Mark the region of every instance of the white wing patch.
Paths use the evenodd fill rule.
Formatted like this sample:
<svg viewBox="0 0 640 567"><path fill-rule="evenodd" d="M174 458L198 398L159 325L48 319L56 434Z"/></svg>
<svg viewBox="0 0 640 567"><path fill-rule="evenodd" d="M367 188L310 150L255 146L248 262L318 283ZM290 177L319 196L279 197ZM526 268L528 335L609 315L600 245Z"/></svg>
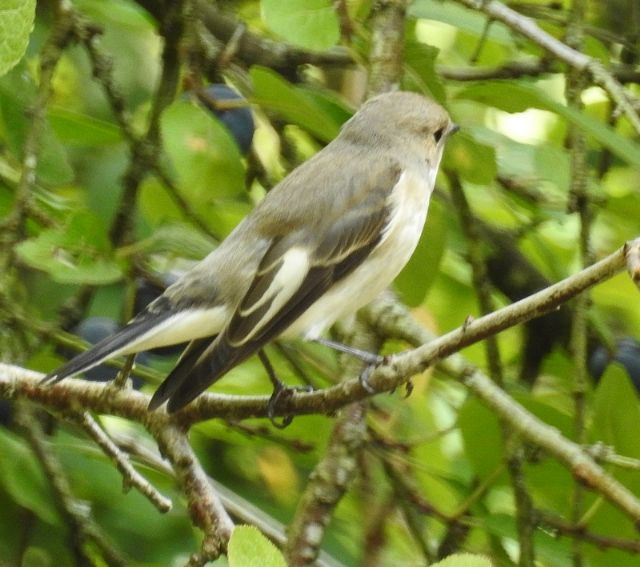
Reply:
<svg viewBox="0 0 640 567"><path fill-rule="evenodd" d="M229 317L228 309L222 305L207 309L195 308L179 312L160 323L135 339L120 350L109 355L109 358L123 354L131 354L154 348L172 345L218 334L227 322Z"/></svg>
<svg viewBox="0 0 640 567"><path fill-rule="evenodd" d="M309 271L310 265L310 259L309 252L305 249L297 247L289 249L282 257L282 265L274 276L269 286L261 298L248 309L238 312L242 317L246 317L271 300L271 305L261 318L255 324L250 333L243 337L240 342L230 342L234 346L238 346L252 339L271 320L299 289Z"/></svg>
<svg viewBox="0 0 640 567"><path fill-rule="evenodd" d="M302 336L307 339L317 338L338 319L357 310L368 303L389 286L408 261L416 247L422 233L433 188L433 176L422 175L418 172L405 171L400 177L387 200L392 208L391 216L379 243L366 260L350 274L331 288L302 314L283 334L284 337Z"/></svg>

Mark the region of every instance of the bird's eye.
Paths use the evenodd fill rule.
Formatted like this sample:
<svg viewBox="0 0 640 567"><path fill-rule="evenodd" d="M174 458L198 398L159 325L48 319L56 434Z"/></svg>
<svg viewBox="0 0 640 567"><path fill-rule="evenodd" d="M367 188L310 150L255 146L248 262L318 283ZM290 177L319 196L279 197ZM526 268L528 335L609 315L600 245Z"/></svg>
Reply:
<svg viewBox="0 0 640 567"><path fill-rule="evenodd" d="M436 143L440 143L439 142L444 134L445 130L445 128L441 128L437 130L436 130L433 135Z"/></svg>

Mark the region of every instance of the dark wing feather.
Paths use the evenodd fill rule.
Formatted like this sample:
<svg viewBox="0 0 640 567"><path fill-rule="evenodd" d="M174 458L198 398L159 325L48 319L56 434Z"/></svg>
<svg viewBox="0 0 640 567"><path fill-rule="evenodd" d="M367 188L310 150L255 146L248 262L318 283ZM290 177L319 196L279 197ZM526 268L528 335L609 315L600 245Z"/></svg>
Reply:
<svg viewBox="0 0 640 567"><path fill-rule="evenodd" d="M172 396L178 387L187 377L198 360L211 343L212 338L208 337L191 341L182 354L176 366L169 375L155 391L149 404L149 409L154 410L159 407Z"/></svg>
<svg viewBox="0 0 640 567"><path fill-rule="evenodd" d="M374 210L365 210L346 215L332 227L323 240L316 246L311 267L298 289L279 311L263 325L259 333L246 340L268 308L263 306L251 312L251 308L269 286L278 271L279 257L296 244L278 239L267 253L249 290L224 332L198 357L192 356L183 358L165 381L172 384L166 388L172 392L162 399L169 398L168 411L172 412L182 408L232 368L256 352L288 327L312 304L337 282L349 274L362 263L379 242L388 220L389 208L385 204Z"/></svg>

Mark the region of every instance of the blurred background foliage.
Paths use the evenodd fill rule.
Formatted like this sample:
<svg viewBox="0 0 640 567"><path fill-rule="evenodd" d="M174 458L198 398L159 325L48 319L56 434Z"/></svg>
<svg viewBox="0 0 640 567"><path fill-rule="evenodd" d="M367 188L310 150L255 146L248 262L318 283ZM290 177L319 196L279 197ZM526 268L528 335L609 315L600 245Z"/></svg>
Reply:
<svg viewBox="0 0 640 567"><path fill-rule="evenodd" d="M46 373L71 354L63 338L83 324L99 335L126 321L191 262L205 256L279 179L333 138L363 98L371 37L370 1L245 0L219 2L215 9L244 23L249 34L309 50L332 50L341 44L359 65L291 64L288 68L238 56L233 50L182 68L179 92L160 117L161 165L173 187L151 170L144 175L129 207L122 184L137 158L84 45L74 42L64 48L54 71L32 191L25 202L19 187L47 39L51 35L56 2L39 1L25 56L0 79L0 206L3 267L0 308L2 358ZM442 102L462 129L449 143L423 239L394 289L422 324L440 335L480 312L467 257L468 243L448 190L454 178L461 183L482 236L481 245L496 306L516 300L581 269L580 220L569 204L572 175L568 131L574 125L584 133L590 244L594 259L609 253L640 233L640 145L624 116L619 115L602 89L585 84L581 109L566 105L566 67L505 26L450 0L414 0L408 6L402 88L423 92ZM368 417L370 443L360 457L360 474L335 512L322 548L342 565L420 565L460 549L487 554L495 565L517 565L518 545L514 501L499 424L495 416L456 382L435 369L415 378L411 397L398 392L372 398ZM325 449L332 426L331 416L304 416L279 432L260 419L236 424L214 420L195 426L190 438L209 474L233 493L263 510L265 523L289 523L311 470ZM162 516L137 492L122 493L120 475L88 439L68 424L48 424L52 443L72 487L118 550L137 565L182 565L199 540L167 474L141 462L141 471L174 500L174 510ZM638 388L640 384L640 312L636 288L624 274L594 289L588 308L588 361L592 379L586 391L586 441L603 442L625 457L640 459ZM67 528L56 508L48 480L11 418L11 406L4 402L0 446L0 565L74 565L66 540ZM603 536L599 545L566 537L561 528L541 521L534 533L538 565L574 566L576 544L584 566L637 566L637 553L608 544L615 538L637 543L636 527L598 495L585 492L580 517L570 517L576 485L570 473L547 456L527 447L523 476L535 510ZM574 439L574 361L570 349L571 304L544 320L503 332L498 339L507 391L537 416ZM141 137L153 112L155 90L162 72L162 40L152 3L129 0L74 0L73 6L98 33L95 40L111 62L113 84L122 97L131 133ZM638 4L635 0L587 3L583 50L620 75L631 93L638 94ZM340 379L337 359L323 348L298 344L270 348L280 374L291 383L307 380L319 388ZM250 101L253 121L223 119L197 95L199 83L227 83ZM570 3L536 0L509 4L560 39L566 34ZM269 393L270 386L257 360L249 360L216 384L215 391L243 394ZM136 384L150 393L177 353L150 353L143 361L153 370ZM105 416L104 425L114 434L149 443L142 428ZM640 472L610 467L610 472L640 495ZM486 367L485 346L477 343L463 354L481 368ZM12 222L19 207L26 213L18 232ZM121 232L114 231L119 214L130 222ZM389 352L408 346L394 341L384 347ZM89 332L78 330L83 339L95 341ZM255 125L251 150L245 143Z"/></svg>

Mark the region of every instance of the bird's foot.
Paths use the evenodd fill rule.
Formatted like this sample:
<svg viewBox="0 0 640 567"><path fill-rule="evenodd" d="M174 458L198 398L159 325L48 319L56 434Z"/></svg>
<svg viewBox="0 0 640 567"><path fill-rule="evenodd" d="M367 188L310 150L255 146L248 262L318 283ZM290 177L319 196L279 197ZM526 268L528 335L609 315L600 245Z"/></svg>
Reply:
<svg viewBox="0 0 640 567"><path fill-rule="evenodd" d="M368 364L361 373L359 377L359 382L363 389L370 394L374 394L378 392L370 383L369 379L373 371L374 371L380 366L389 362L390 358L389 356L385 356L375 355L376 357L374 361L369 363Z"/></svg>
<svg viewBox="0 0 640 567"><path fill-rule="evenodd" d="M288 415L283 416L281 421L276 420L276 415L277 406L282 400L292 396L297 392L303 392L308 393L315 389L311 386L288 386L279 380L271 380L274 385L274 389L267 405L267 415L273 426L279 429L285 429L292 421L294 416Z"/></svg>

